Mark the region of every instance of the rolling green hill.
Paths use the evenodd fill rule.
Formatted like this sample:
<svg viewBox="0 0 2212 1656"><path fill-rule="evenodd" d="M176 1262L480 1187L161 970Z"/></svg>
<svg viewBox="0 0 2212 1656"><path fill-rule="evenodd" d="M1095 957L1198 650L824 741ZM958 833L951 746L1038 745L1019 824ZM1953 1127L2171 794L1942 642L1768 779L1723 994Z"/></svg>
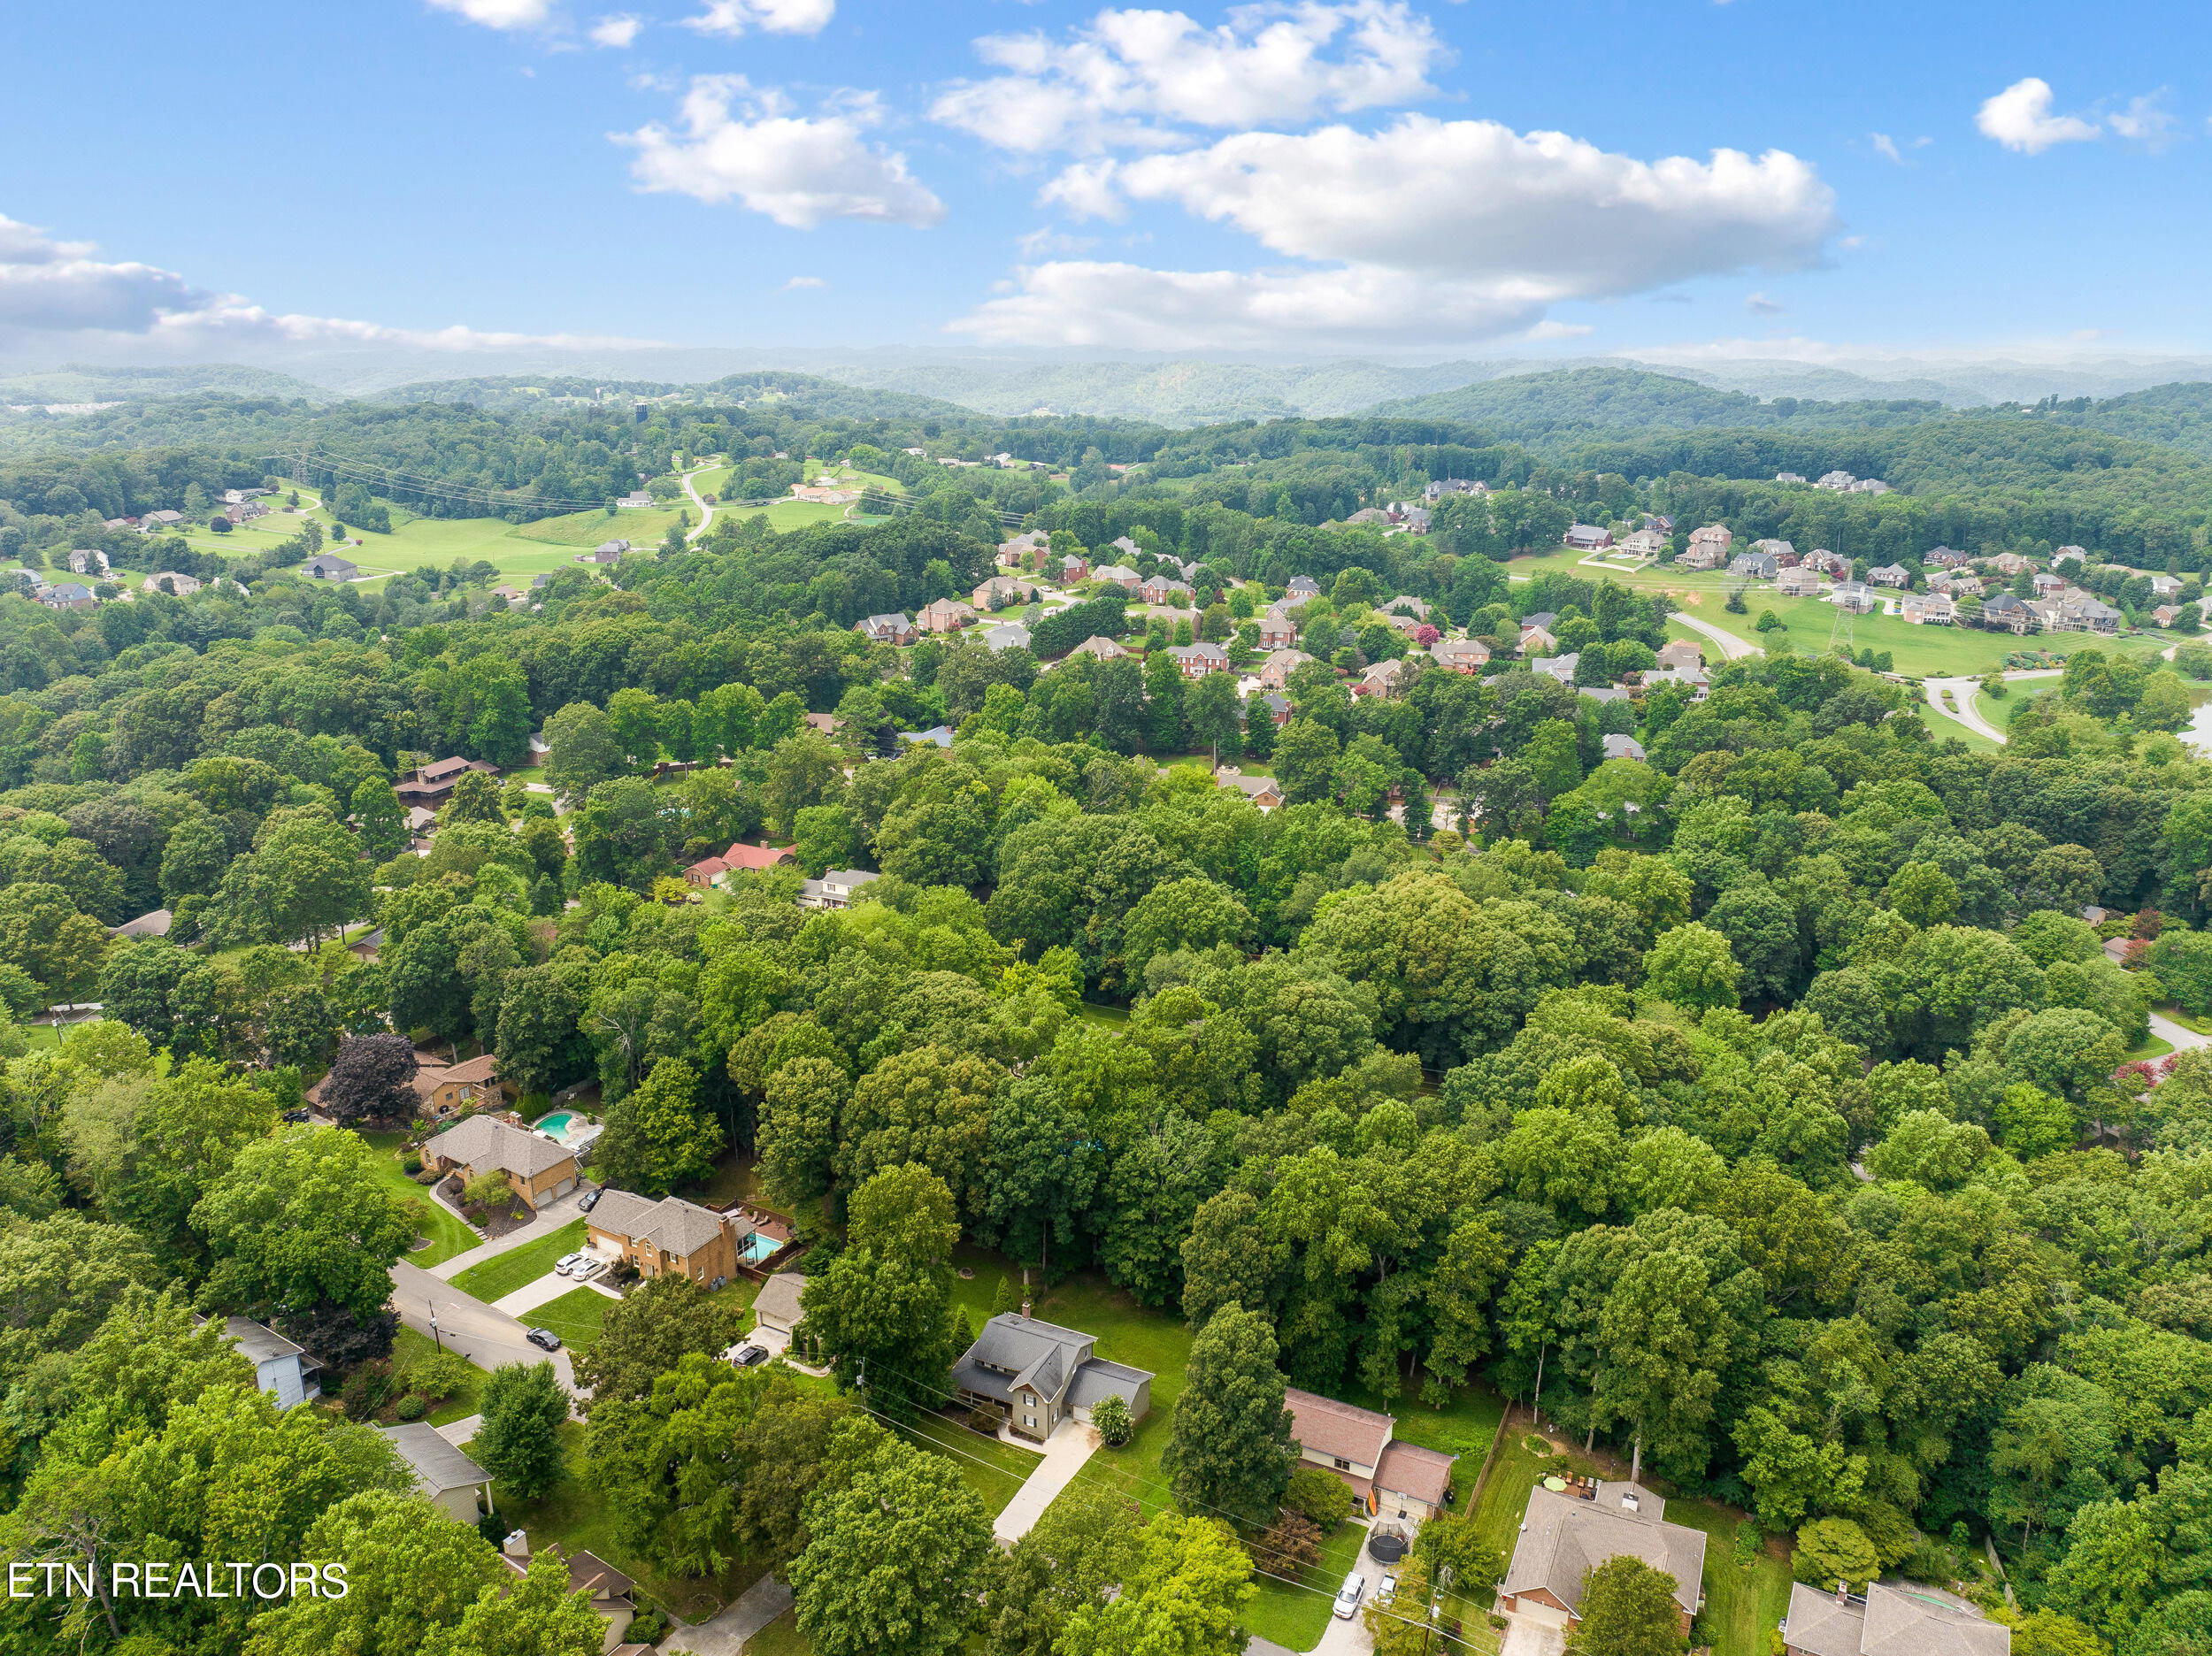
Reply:
<svg viewBox="0 0 2212 1656"><path fill-rule="evenodd" d="M1444 420L1476 425L1495 436L1540 446L1570 437L1659 428L1800 429L1878 429L1940 418L1945 410L1935 402L1901 399L1882 402L1826 402L1785 397L1769 401L1647 370L1605 366L1586 366L1491 380L1418 396L1385 402L1363 412L1383 418Z"/></svg>

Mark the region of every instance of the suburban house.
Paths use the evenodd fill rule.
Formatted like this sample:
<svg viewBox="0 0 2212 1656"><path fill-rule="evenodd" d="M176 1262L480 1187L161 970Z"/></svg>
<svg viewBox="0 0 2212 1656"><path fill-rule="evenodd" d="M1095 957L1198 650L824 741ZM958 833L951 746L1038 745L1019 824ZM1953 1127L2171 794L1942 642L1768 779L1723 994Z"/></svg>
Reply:
<svg viewBox="0 0 2212 1656"><path fill-rule="evenodd" d="M1139 585L1142 578L1133 569L1118 564L1110 564L1093 569L1092 575L1095 580L1118 586L1133 592Z"/></svg>
<svg viewBox="0 0 2212 1656"><path fill-rule="evenodd" d="M1094 635L1072 648L1064 660L1071 661L1079 656L1094 657L1102 661L1125 658L1129 653L1125 648L1110 640L1101 636Z"/></svg>
<svg viewBox="0 0 2212 1656"><path fill-rule="evenodd" d="M450 794L462 775L472 770L496 776L498 769L486 762L449 757L419 768L411 778L398 784L395 790L403 803L435 806L442 803Z"/></svg>
<svg viewBox="0 0 2212 1656"><path fill-rule="evenodd" d="M1871 584L1901 589L1910 584L1910 574L1903 566L1895 564L1872 568L1868 571L1867 581Z"/></svg>
<svg viewBox="0 0 2212 1656"><path fill-rule="evenodd" d="M1394 658L1373 663L1364 670L1359 681L1352 687L1355 694L1379 694L1387 696L1396 694L1402 685L1405 670L1404 660Z"/></svg>
<svg viewBox="0 0 2212 1656"><path fill-rule="evenodd" d="M89 575L104 578L111 573L107 556L104 551L91 548L81 548L70 551L67 556L67 565L71 573L81 576Z"/></svg>
<svg viewBox="0 0 2212 1656"><path fill-rule="evenodd" d="M1425 487L1424 498L1432 502L1451 494L1463 494L1480 495L1489 492L1487 484L1479 480L1448 478L1431 480Z"/></svg>
<svg viewBox="0 0 2212 1656"><path fill-rule="evenodd" d="M1270 689L1279 690L1286 686L1288 678L1300 667L1314 660L1313 656L1299 649L1287 648L1276 651L1262 667L1258 676L1263 686Z"/></svg>
<svg viewBox="0 0 2212 1656"><path fill-rule="evenodd" d="M2008 593L1999 593L1985 599L1981 607L1981 617L1985 627L2003 627L2018 633L2024 633L2038 622L2038 617L2027 602Z"/></svg>
<svg viewBox="0 0 2212 1656"><path fill-rule="evenodd" d="M325 552L310 558L301 567L302 571L308 579L350 582L359 575L359 566L350 560L333 553Z"/></svg>
<svg viewBox="0 0 2212 1656"><path fill-rule="evenodd" d="M1432 660L1442 668L1464 674L1477 674L1490 659L1492 653L1488 646L1478 640L1440 640L1430 646L1429 652Z"/></svg>
<svg viewBox="0 0 2212 1656"><path fill-rule="evenodd" d="M1783 569L1778 579L1778 591L1783 596L1811 596L1818 594L1821 580L1818 571L1801 566Z"/></svg>
<svg viewBox="0 0 2212 1656"><path fill-rule="evenodd" d="M1085 559L1079 556L1069 554L1060 559L1060 575L1063 581L1071 582L1079 581L1087 578L1089 574L1089 566Z"/></svg>
<svg viewBox="0 0 2212 1656"><path fill-rule="evenodd" d="M480 1513L490 1510L489 1473L446 1440L428 1422L414 1422L389 1427L375 1427L410 1468L416 1487L450 1519L473 1527Z"/></svg>
<svg viewBox="0 0 2212 1656"><path fill-rule="evenodd" d="M788 1231L772 1235L749 1221L742 1224L731 1214L715 1212L672 1196L655 1200L609 1187L587 1217L588 1242L592 1250L606 1259L627 1261L642 1276L677 1276L718 1289L736 1275L740 1262L768 1257L790 1241Z"/></svg>
<svg viewBox="0 0 2212 1656"><path fill-rule="evenodd" d="M1530 625L1525 623L1521 631L1520 646L1523 655L1534 658L1539 652L1557 650L1558 640L1546 627Z"/></svg>
<svg viewBox="0 0 2212 1656"><path fill-rule="evenodd" d="M1832 595L1832 602L1856 614L1872 613L1878 602L1877 596L1864 582L1847 581L1837 586Z"/></svg>
<svg viewBox="0 0 2212 1656"><path fill-rule="evenodd" d="M2157 606L2151 612L2152 620L2162 628L2170 628L2185 611L2184 608L2169 604Z"/></svg>
<svg viewBox="0 0 2212 1656"><path fill-rule="evenodd" d="M2055 570L2059 563L2070 559L2085 564L2088 559L2087 548L2078 545L2068 544L2058 547L2052 555L2051 566Z"/></svg>
<svg viewBox="0 0 2212 1656"><path fill-rule="evenodd" d="M1774 479L1777 483L1797 485L1806 484L1807 480L1802 475L1793 472L1783 471L1777 473Z"/></svg>
<svg viewBox="0 0 2212 1656"><path fill-rule="evenodd" d="M1863 1597L1842 1591L1832 1593L1802 1583L1794 1585L1779 1632L1788 1656L1883 1656L1924 1652L1936 1656L2009 1656L2010 1629L1989 1621L1977 1606L1948 1591L1916 1583L1872 1582Z"/></svg>
<svg viewBox="0 0 2212 1656"><path fill-rule="evenodd" d="M954 1387L967 1407L1002 1414L1014 1434L1041 1444L1066 1417L1087 1423L1095 1405L1110 1395L1122 1399L1133 1420L1141 1420L1149 1409L1151 1373L1097 1358L1094 1336L1033 1319L1025 1304L1022 1311L993 1316L952 1370Z"/></svg>
<svg viewBox="0 0 2212 1656"><path fill-rule="evenodd" d="M1687 548L1678 562L1692 569L1717 569L1727 561L1733 538L1732 532L1724 525L1709 525L1691 532Z"/></svg>
<svg viewBox="0 0 2212 1656"><path fill-rule="evenodd" d="M150 594L165 590L181 598L201 589L203 583L196 578L173 571L162 571L148 576L141 584L140 590Z"/></svg>
<svg viewBox="0 0 2212 1656"><path fill-rule="evenodd" d="M1265 816L1283 803L1279 786L1270 777L1244 775L1236 767L1224 766L1215 770L1214 778L1217 786L1237 790Z"/></svg>
<svg viewBox="0 0 2212 1656"><path fill-rule="evenodd" d="M1286 591L1286 601L1295 602L1319 596L1321 589L1317 582L1309 576L1300 575L1292 579L1287 584Z"/></svg>
<svg viewBox="0 0 2212 1656"><path fill-rule="evenodd" d="M1571 652L1560 656L1546 657L1532 657L1529 665L1531 673L1542 673L1555 678L1563 684L1571 684L1579 661L1579 652Z"/></svg>
<svg viewBox="0 0 2212 1656"><path fill-rule="evenodd" d="M1732 576L1764 579L1775 579L1780 572L1780 565L1774 555L1755 550L1735 556L1729 564L1729 573Z"/></svg>
<svg viewBox="0 0 2212 1656"><path fill-rule="evenodd" d="M1847 573L1850 562L1833 551L1817 548L1802 556L1799 567L1818 571L1834 573Z"/></svg>
<svg viewBox="0 0 2212 1656"><path fill-rule="evenodd" d="M181 523L183 519L181 512L171 510L160 510L144 515L143 520L146 524L166 527Z"/></svg>
<svg viewBox="0 0 2212 1656"><path fill-rule="evenodd" d="M1640 762L1646 759L1646 750L1631 736L1615 733L1604 735L1601 740L1604 758L1608 760L1624 758Z"/></svg>
<svg viewBox="0 0 2212 1656"><path fill-rule="evenodd" d="M1255 619L1259 632L1257 645L1262 650L1272 650L1288 648L1295 644L1297 637L1296 626L1286 616L1278 610L1270 610Z"/></svg>
<svg viewBox="0 0 2212 1656"><path fill-rule="evenodd" d="M1571 549L1586 551L1608 548L1614 545L1610 530L1599 526L1575 523L1568 528L1563 537L1563 544Z"/></svg>
<svg viewBox="0 0 2212 1656"><path fill-rule="evenodd" d="M1797 556L1793 543L1786 540L1769 538L1755 540L1751 546L1752 550L1770 555L1785 568L1797 563Z"/></svg>
<svg viewBox="0 0 2212 1656"><path fill-rule="evenodd" d="M995 576L978 586L972 594L972 604L978 612L1000 609L1017 602L1027 602L1035 597L1036 588L1031 584L1003 576Z"/></svg>
<svg viewBox="0 0 2212 1656"><path fill-rule="evenodd" d="M1226 671L1229 666L1227 650L1218 643L1199 642L1191 645L1171 647L1167 653L1175 662L1181 675L1187 678L1202 678L1213 672Z"/></svg>
<svg viewBox="0 0 2212 1656"><path fill-rule="evenodd" d="M419 1066L412 1085L419 1096L418 1114L434 1120L457 1115L465 1107L505 1108L505 1094L497 1081L495 1056L486 1054L450 1066Z"/></svg>
<svg viewBox="0 0 2212 1656"><path fill-rule="evenodd" d="M1983 580L1974 575L1941 571L1927 578L1931 590L1940 590L1950 594L1955 599L1964 596L1979 597L1985 590Z"/></svg>
<svg viewBox="0 0 2212 1656"><path fill-rule="evenodd" d="M1701 1600L1701 1576L1707 1537L1703 1531L1664 1521L1665 1499L1637 1484L1577 1478L1549 1478L1532 1489L1511 1562L1498 1589L1497 1612L1564 1628L1578 1621L1582 1589L1587 1571L1615 1556L1630 1555L1672 1577L1681 1632L1686 1636Z"/></svg>
<svg viewBox="0 0 2212 1656"><path fill-rule="evenodd" d="M161 907L117 926L107 928L111 936L127 940L142 938L166 937L173 922L173 911Z"/></svg>
<svg viewBox="0 0 2212 1656"><path fill-rule="evenodd" d="M924 632L941 634L949 633L972 624L976 618L976 612L970 605L955 599L938 599L923 608L918 617L919 627Z"/></svg>
<svg viewBox="0 0 2212 1656"><path fill-rule="evenodd" d="M279 1409L288 1409L321 1395L319 1383L312 1377L322 1366L297 1345L263 1324L236 1315L224 1319L223 1337L235 1351L255 1366L257 1389L272 1397Z"/></svg>
<svg viewBox="0 0 2212 1656"><path fill-rule="evenodd" d="M1686 670L1667 668L1646 672L1642 678L1641 687L1647 694L1655 689L1670 686L1680 689L1689 694L1693 702L1704 702L1709 694L1709 683L1701 669Z"/></svg>
<svg viewBox="0 0 2212 1656"><path fill-rule="evenodd" d="M1033 531L1015 536L997 546L997 562L1003 566L1018 566L1036 553L1049 549L1049 536L1043 531Z"/></svg>
<svg viewBox="0 0 2212 1656"><path fill-rule="evenodd" d="M2031 567L2029 560L2024 556L2016 553L2005 552L1998 555L1989 561L1996 569L2007 576L2016 576Z"/></svg>
<svg viewBox="0 0 2212 1656"><path fill-rule="evenodd" d="M1908 594L1901 602L1902 619L1913 625L1951 625L1956 620L1956 607L1954 600L1947 594Z"/></svg>
<svg viewBox="0 0 2212 1656"><path fill-rule="evenodd" d="M1186 605L1194 598L1193 589L1185 582L1157 573L1146 579L1137 588L1138 594L1148 604L1163 605Z"/></svg>
<svg viewBox="0 0 2212 1656"><path fill-rule="evenodd" d="M1258 695L1258 700L1273 724L1279 728L1287 724L1293 710L1291 702L1280 693L1268 692ZM1250 713L1248 702L1246 723L1248 728Z"/></svg>
<svg viewBox="0 0 2212 1656"><path fill-rule="evenodd" d="M80 582L62 581L48 586L41 586L35 594L37 602L46 607L58 610L87 610L95 607L97 601L93 592Z"/></svg>
<svg viewBox="0 0 2212 1656"><path fill-rule="evenodd" d="M590 1606L606 1624L601 1656L610 1656L623 1645L623 1638L638 1611L632 1595L634 1586L632 1579L586 1550L565 1554L557 1545L547 1549L549 1555L567 1567L569 1593L588 1592ZM500 1550L500 1562L519 1581L526 1578L532 1559L526 1531L516 1530L508 1535ZM633 1645L630 1649L642 1651L647 1646Z"/></svg>
<svg viewBox="0 0 2212 1656"><path fill-rule="evenodd" d="M1971 561L1970 554L1949 548L1946 545L1939 545L1923 556L1921 561L1924 567L1933 566L1952 569L1963 567Z"/></svg>
<svg viewBox="0 0 2212 1656"><path fill-rule="evenodd" d="M2062 613L2067 625L2102 633L2114 633L2124 618L2119 610L2085 594L2069 598L2063 604Z"/></svg>
<svg viewBox="0 0 2212 1656"><path fill-rule="evenodd" d="M745 870L759 871L795 862L795 854L790 847L764 847L734 841L724 853L695 864L684 870L687 883L709 887L719 884L722 876L732 871Z"/></svg>
<svg viewBox="0 0 2212 1656"><path fill-rule="evenodd" d="M1617 544L1620 550L1640 556L1655 557L1667 546L1667 538L1654 529L1640 529L1624 536Z"/></svg>
<svg viewBox="0 0 2212 1656"><path fill-rule="evenodd" d="M1008 648L1029 648L1033 636L1027 626L1016 623L1002 623L984 626L978 635L986 648L995 653Z"/></svg>
<svg viewBox="0 0 2212 1656"><path fill-rule="evenodd" d="M2032 589L2037 595L2055 595L2062 593L2066 589L2068 583L2064 577L2047 571L2039 571L2032 576Z"/></svg>
<svg viewBox="0 0 2212 1656"><path fill-rule="evenodd" d="M863 887L880 877L875 871L828 870L820 880L805 880L797 903L801 908L841 909L849 908Z"/></svg>
<svg viewBox="0 0 2212 1656"><path fill-rule="evenodd" d="M1110 543L1111 549L1124 556L1133 560L1142 554L1143 548L1129 536L1122 535Z"/></svg>
<svg viewBox="0 0 2212 1656"><path fill-rule="evenodd" d="M1693 672L1703 666L1701 648L1695 643L1685 640L1673 640L1661 647L1656 653L1657 667Z"/></svg>
<svg viewBox="0 0 2212 1656"><path fill-rule="evenodd" d="M511 1191L534 1208L569 1193L578 1183L579 1174L574 1152L548 1137L480 1114L459 1123L427 1140L422 1149L424 1162L441 1176L458 1171L465 1181L491 1170L503 1174Z"/></svg>
<svg viewBox="0 0 2212 1656"><path fill-rule="evenodd" d="M871 641L897 646L910 645L918 640L918 631L903 611L870 616L855 624L855 630Z"/></svg>
<svg viewBox="0 0 2212 1656"><path fill-rule="evenodd" d="M922 732L902 731L896 733L901 743L926 743L942 749L949 749L955 733L951 725L941 724Z"/></svg>
<svg viewBox="0 0 2212 1656"><path fill-rule="evenodd" d="M1394 1417L1293 1388L1286 1388L1284 1407L1292 1417L1292 1433L1302 1463L1333 1472L1353 1490L1363 1513L1418 1522L1435 1515L1444 1505L1455 1456L1394 1439Z"/></svg>

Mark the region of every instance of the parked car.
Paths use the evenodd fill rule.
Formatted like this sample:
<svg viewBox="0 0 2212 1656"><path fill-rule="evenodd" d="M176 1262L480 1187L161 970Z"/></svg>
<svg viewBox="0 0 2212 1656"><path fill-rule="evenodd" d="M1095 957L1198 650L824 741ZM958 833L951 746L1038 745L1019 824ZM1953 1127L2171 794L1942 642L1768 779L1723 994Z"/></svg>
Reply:
<svg viewBox="0 0 2212 1656"><path fill-rule="evenodd" d="M565 1276L571 1275L584 1262L588 1256L582 1253L579 1252L571 1254L560 1259L554 1267L556 1274Z"/></svg>
<svg viewBox="0 0 2212 1656"><path fill-rule="evenodd" d="M526 1330L526 1338L529 1343L549 1353L559 1350L562 1344L560 1338L550 1330L541 1328L534 1328Z"/></svg>
<svg viewBox="0 0 2212 1656"><path fill-rule="evenodd" d="M595 1187L586 1192L579 1203L580 1212L589 1213L595 1207L603 1192L603 1189Z"/></svg>
<svg viewBox="0 0 2212 1656"><path fill-rule="evenodd" d="M311 1113L310 1108L303 1107L286 1111L282 1116L283 1123L294 1124L304 1123L310 1120Z"/></svg>
<svg viewBox="0 0 2212 1656"><path fill-rule="evenodd" d="M767 1361L770 1356L769 1351L760 1346L749 1344L740 1348L731 1359L736 1366L746 1367L756 1366Z"/></svg>
<svg viewBox="0 0 2212 1656"><path fill-rule="evenodd" d="M570 1274L578 1281L587 1281L601 1274L607 1269L605 1261L597 1258L588 1257Z"/></svg>
<svg viewBox="0 0 2212 1656"><path fill-rule="evenodd" d="M1365 1589L1364 1576L1356 1571L1348 1575L1334 1600L1333 1614L1337 1618L1351 1618L1356 1612Z"/></svg>
<svg viewBox="0 0 2212 1656"><path fill-rule="evenodd" d="M1380 1578L1377 1587L1375 1602L1378 1606L1386 1606L1394 1601L1398 1586L1398 1579L1395 1575L1386 1573Z"/></svg>

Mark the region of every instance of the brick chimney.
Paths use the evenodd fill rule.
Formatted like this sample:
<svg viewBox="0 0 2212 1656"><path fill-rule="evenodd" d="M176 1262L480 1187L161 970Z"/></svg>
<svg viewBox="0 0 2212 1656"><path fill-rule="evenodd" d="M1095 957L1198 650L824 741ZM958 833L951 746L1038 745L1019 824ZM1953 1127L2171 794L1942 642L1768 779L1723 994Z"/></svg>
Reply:
<svg viewBox="0 0 2212 1656"><path fill-rule="evenodd" d="M1030 1320L1032 1314L1032 1301L1025 1297L1021 1304L1020 1314L1023 1320Z"/></svg>

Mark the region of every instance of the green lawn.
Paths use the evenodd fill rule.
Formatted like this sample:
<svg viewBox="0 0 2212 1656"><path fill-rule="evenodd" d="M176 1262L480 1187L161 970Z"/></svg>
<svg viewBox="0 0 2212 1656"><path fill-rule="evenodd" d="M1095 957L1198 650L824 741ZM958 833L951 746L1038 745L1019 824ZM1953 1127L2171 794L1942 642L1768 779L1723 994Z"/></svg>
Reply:
<svg viewBox="0 0 2212 1656"><path fill-rule="evenodd" d="M1745 1515L1708 1500L1669 1499L1664 1515L1668 1521L1703 1531L1709 1536L1704 1568L1705 1615L1716 1656L1768 1656L1770 1634L1786 1614L1792 1589L1792 1575L1786 1552L1763 1550L1747 1568L1735 1562L1735 1537Z"/></svg>
<svg viewBox="0 0 2212 1656"><path fill-rule="evenodd" d="M489 1304L537 1280L550 1271L560 1259L584 1247L587 1221L580 1216L555 1231L462 1271L451 1279L454 1288Z"/></svg>
<svg viewBox="0 0 2212 1656"><path fill-rule="evenodd" d="M529 1312L523 1320L527 1326L543 1328L559 1336L566 1347L588 1348L598 1338L606 1311L615 1301L589 1286L580 1286Z"/></svg>
<svg viewBox="0 0 2212 1656"><path fill-rule="evenodd" d="M667 1576L621 1545L607 1503L582 1483L583 1427L571 1421L559 1429L567 1454L566 1474L544 1499L529 1503L503 1494L496 1482L493 1486L494 1503L503 1520L529 1532L534 1551L556 1541L569 1551L587 1550L633 1576L648 1601L668 1607L694 1624L712 1615L765 1573L765 1560L739 1559L719 1576L695 1579Z"/></svg>
<svg viewBox="0 0 2212 1656"><path fill-rule="evenodd" d="M2185 1011L2173 1003L2162 1003L2154 1008L2168 1019L2195 1033L2212 1035L2212 1020L2198 1016Z"/></svg>
<svg viewBox="0 0 2212 1656"><path fill-rule="evenodd" d="M1042 1460L1042 1455L977 1433L941 1416L926 1416L902 1433L919 1445L943 1453L994 1517L1006 1506L1023 1483Z"/></svg>
<svg viewBox="0 0 2212 1656"><path fill-rule="evenodd" d="M373 1159L380 1181L396 1194L401 1195L416 1206L418 1233L430 1238L430 1246L406 1255L410 1262L426 1269L478 1246L481 1239L470 1227L431 1197L426 1187L416 1184L403 1170L396 1152L406 1135L399 1132L365 1132L358 1135L380 1153Z"/></svg>
<svg viewBox="0 0 2212 1656"><path fill-rule="evenodd" d="M2126 1050L2125 1058L2130 1061L2153 1059L2164 1056L2176 1050L2171 1043L2154 1034L2149 1034L2140 1042Z"/></svg>
<svg viewBox="0 0 2212 1656"><path fill-rule="evenodd" d="M425 1417L432 1425L444 1425L476 1414L484 1373L472 1365L465 1385ZM396 1366L403 1370L422 1358L434 1354L438 1348L431 1338L403 1325L397 1330L394 1355Z"/></svg>
<svg viewBox="0 0 2212 1656"><path fill-rule="evenodd" d="M520 539L577 548L593 548L611 539L627 540L634 547L656 548L680 510L688 513L695 526L698 519L698 510L686 497L668 506L642 510L623 509L611 515L603 510L587 511L536 520L517 526L512 533Z"/></svg>
<svg viewBox="0 0 2212 1656"><path fill-rule="evenodd" d="M786 1612L747 1642L745 1647L746 1656L811 1656L812 1646L797 1627L795 1610Z"/></svg>

